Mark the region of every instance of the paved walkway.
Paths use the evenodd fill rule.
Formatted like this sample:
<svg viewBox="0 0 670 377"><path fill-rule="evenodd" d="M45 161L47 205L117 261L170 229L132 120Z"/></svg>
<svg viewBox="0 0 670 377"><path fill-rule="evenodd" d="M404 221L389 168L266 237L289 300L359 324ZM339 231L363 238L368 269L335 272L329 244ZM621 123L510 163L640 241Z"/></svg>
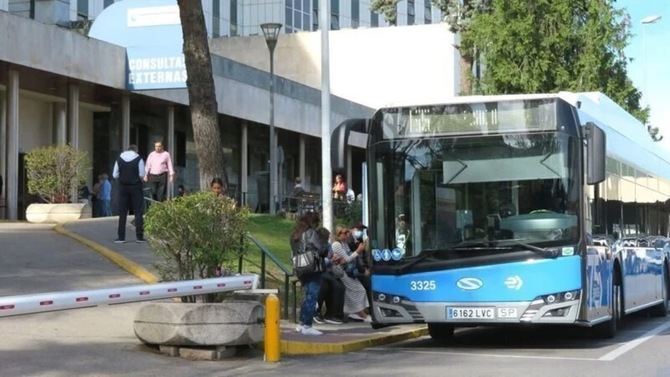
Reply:
<svg viewBox="0 0 670 377"><path fill-rule="evenodd" d="M121 244L117 244L112 241L116 240L118 221L118 216L111 217L87 219L72 222L64 225L64 228L115 252L136 263L158 276L158 272L155 266L160 260L152 251L148 243L135 243L135 228L131 225L132 215L128 218L126 230L126 238L128 242Z"/></svg>
<svg viewBox="0 0 670 377"><path fill-rule="evenodd" d="M287 321L282 321L282 354L287 355L297 355L335 353L342 353L357 350L371 346L380 345L425 335L426 331L425 326L410 325L404 326L397 326L376 330L372 329L369 324L361 323L349 323L341 325L315 325L316 328L324 332L324 336L305 336L296 332L294 323ZM122 244L116 244L112 242L116 237L117 217L102 218L82 220L64 225L66 233L79 238L83 237L85 242L98 251L105 255L117 254L122 256L138 268L123 268L132 273L143 268L149 271L145 274L135 274L147 282L144 275L151 274L158 275L155 265L160 260L153 253L147 243L139 244L132 241ZM128 224L127 233L127 239L134 240L134 228Z"/></svg>

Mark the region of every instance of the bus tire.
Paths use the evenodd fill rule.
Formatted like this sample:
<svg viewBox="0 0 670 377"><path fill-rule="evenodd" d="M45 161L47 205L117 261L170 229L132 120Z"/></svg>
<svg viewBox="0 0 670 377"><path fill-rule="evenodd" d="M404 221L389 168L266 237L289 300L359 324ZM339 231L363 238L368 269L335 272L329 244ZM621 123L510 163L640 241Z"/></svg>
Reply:
<svg viewBox="0 0 670 377"><path fill-rule="evenodd" d="M612 296L610 309L612 314L611 318L605 322L594 326L594 334L597 338L608 339L613 338L621 324L623 314L622 307L622 286L616 283L613 277L611 286L612 292Z"/></svg>
<svg viewBox="0 0 670 377"><path fill-rule="evenodd" d="M668 282L669 278L668 274L667 267L664 266L663 271L662 294L662 303L655 306L651 309L651 315L658 317L663 317L667 316L668 312Z"/></svg>
<svg viewBox="0 0 670 377"><path fill-rule="evenodd" d="M442 342L442 343L451 341L453 339L454 331L454 326L449 324L441 323L428 323L428 330L429 334L433 340L438 342Z"/></svg>

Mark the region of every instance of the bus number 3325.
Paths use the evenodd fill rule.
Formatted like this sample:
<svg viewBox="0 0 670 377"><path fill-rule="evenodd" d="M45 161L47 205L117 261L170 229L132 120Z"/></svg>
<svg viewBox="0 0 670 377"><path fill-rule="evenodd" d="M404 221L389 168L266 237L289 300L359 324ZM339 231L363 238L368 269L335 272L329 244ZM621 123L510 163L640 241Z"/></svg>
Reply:
<svg viewBox="0 0 670 377"><path fill-rule="evenodd" d="M412 280L410 283L410 290L415 291L421 291L436 290L437 288L437 284L435 280Z"/></svg>

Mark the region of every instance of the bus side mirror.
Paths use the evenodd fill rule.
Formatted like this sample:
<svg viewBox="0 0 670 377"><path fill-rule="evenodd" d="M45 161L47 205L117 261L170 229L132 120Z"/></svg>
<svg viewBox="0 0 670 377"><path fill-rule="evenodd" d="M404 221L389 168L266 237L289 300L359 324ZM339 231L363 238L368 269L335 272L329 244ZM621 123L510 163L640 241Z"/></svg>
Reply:
<svg viewBox="0 0 670 377"><path fill-rule="evenodd" d="M606 176L606 135L603 130L593 123L592 122L588 122L585 127L587 146L587 159L586 163L587 173L587 184L591 185L595 185L605 180Z"/></svg>
<svg viewBox="0 0 670 377"><path fill-rule="evenodd" d="M331 135L331 168L335 171L340 171L346 169L347 165L347 146L349 142L349 135L351 131L367 133L368 119L350 119L339 124L333 131Z"/></svg>

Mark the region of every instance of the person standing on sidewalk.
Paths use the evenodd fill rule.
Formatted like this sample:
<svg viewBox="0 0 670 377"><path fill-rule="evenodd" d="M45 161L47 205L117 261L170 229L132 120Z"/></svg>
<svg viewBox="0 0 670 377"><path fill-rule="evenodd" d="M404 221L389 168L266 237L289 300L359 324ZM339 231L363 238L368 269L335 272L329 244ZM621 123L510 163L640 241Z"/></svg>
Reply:
<svg viewBox="0 0 670 377"><path fill-rule="evenodd" d="M155 200L161 202L165 200L168 180L172 184L174 177L174 171L173 166L169 152L165 151L161 140L154 143L155 150L149 154L146 164L146 174L144 177L144 181L149 183L149 185L152 191L152 195Z"/></svg>
<svg viewBox="0 0 670 377"><path fill-rule="evenodd" d="M103 173L101 176L101 181L100 188L98 196L99 206L101 209L100 216L106 217L107 216L111 216L111 195L112 187L107 174Z"/></svg>
<svg viewBox="0 0 670 377"><path fill-rule="evenodd" d="M137 147L134 145L130 145L127 151L122 152L115 163L113 173L113 177L119 180L119 209L118 238L113 242L118 243L124 243L125 239L126 223L128 211L132 209L135 214L136 239L139 244L145 242L143 235L143 214L144 206L142 189L143 187L142 179L145 175L145 166L144 162L137 152Z"/></svg>

